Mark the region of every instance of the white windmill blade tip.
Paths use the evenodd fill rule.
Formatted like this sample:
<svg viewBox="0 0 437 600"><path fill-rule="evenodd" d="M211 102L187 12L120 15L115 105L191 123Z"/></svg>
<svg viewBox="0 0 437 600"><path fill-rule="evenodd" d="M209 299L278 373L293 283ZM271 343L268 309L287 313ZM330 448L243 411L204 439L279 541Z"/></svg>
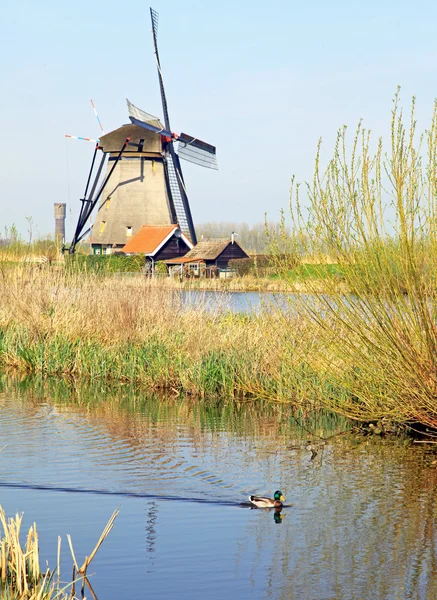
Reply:
<svg viewBox="0 0 437 600"><path fill-rule="evenodd" d="M65 138L80 140L85 141L98 143L101 140L97 139L94 139L86 137L80 136L75 136L67 134L65 134Z"/></svg>

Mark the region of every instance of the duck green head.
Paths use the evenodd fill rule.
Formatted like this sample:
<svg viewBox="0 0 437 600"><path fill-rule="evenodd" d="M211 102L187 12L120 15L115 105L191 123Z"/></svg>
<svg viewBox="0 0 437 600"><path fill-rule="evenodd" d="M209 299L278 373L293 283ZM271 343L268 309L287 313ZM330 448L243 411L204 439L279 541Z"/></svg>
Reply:
<svg viewBox="0 0 437 600"><path fill-rule="evenodd" d="M274 500L277 501L281 501L281 502L285 501L285 499L281 491L277 490L274 494Z"/></svg>

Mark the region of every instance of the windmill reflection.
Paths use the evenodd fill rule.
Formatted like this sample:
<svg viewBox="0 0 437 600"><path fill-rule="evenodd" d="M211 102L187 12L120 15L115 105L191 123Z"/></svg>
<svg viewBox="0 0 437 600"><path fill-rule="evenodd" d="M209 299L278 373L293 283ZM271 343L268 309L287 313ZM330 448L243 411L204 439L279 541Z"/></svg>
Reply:
<svg viewBox="0 0 437 600"><path fill-rule="evenodd" d="M156 501L152 501L148 503L149 507L147 510L147 520L145 529L146 531L146 548L148 553L154 553L155 549L156 535L156 527L158 512L158 505Z"/></svg>

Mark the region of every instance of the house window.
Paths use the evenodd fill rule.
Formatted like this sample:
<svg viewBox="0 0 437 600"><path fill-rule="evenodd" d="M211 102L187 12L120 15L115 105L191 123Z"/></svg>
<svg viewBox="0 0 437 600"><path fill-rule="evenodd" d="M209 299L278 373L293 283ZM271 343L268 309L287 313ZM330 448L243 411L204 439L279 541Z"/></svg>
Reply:
<svg viewBox="0 0 437 600"><path fill-rule="evenodd" d="M104 221L102 221L100 225L99 233L103 233L105 229L106 225L106 222Z"/></svg>
<svg viewBox="0 0 437 600"><path fill-rule="evenodd" d="M110 198L107 198L106 203L106 210L109 210L110 206L111 200Z"/></svg>
<svg viewBox="0 0 437 600"><path fill-rule="evenodd" d="M132 236L132 226L126 226L126 236L128 237Z"/></svg>

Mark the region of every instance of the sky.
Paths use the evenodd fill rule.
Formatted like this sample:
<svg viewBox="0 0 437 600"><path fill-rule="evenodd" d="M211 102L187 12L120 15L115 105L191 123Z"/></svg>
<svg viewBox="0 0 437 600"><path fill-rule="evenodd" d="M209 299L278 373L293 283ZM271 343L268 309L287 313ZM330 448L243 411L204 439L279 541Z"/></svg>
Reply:
<svg viewBox="0 0 437 600"><path fill-rule="evenodd" d="M399 85L403 105L408 108L413 94L417 97L418 128L423 130L428 126L437 89L437 3L428 1L376 0L289 1L225 0L217 2L154 0L153 8L159 13L158 42L172 129L186 132L217 146L218 172L184 162L183 169L194 222L224 221L254 223L262 221L266 212L270 221L278 220L281 208L288 208L291 175L301 182L311 178L318 138L324 139L322 157L329 158L338 128L345 124L353 131L360 117L373 134L388 140L392 99ZM25 239L31 218L34 236L54 234L53 203L67 202L67 239L71 239L94 148L92 144L64 138L66 134L98 138L100 131L90 102L93 98L106 133L128 121L125 98L153 115L162 116L150 24L149 4L142 1L64 0L2 0L0 24L0 235L14 223Z"/></svg>

